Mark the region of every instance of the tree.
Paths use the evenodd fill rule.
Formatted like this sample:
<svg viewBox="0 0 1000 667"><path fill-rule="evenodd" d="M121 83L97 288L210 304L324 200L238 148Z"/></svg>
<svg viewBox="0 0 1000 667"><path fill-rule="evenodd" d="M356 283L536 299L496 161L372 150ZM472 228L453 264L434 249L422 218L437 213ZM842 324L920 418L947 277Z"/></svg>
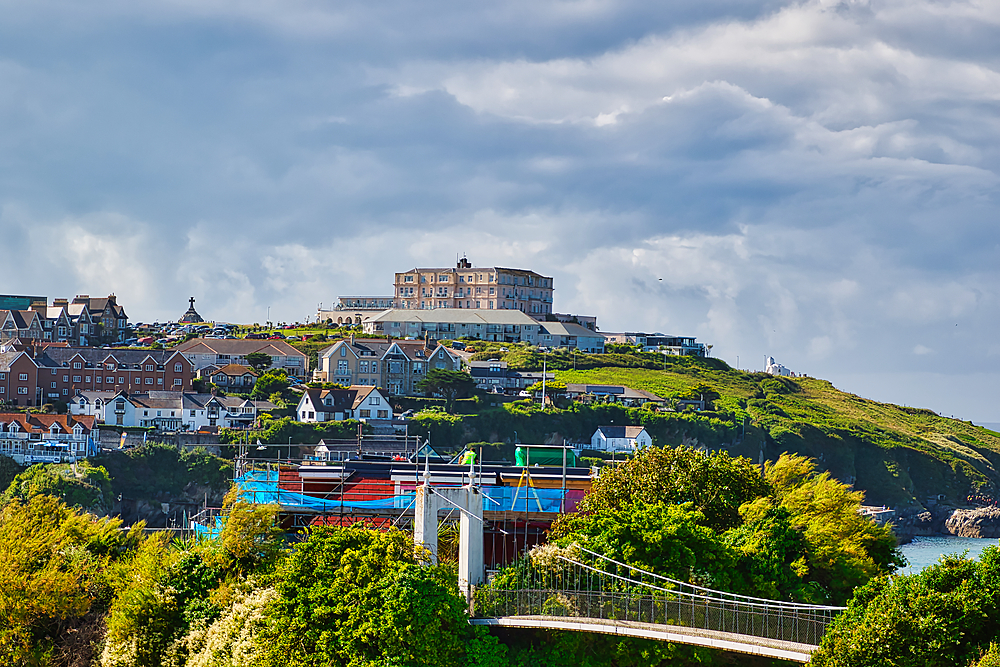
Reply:
<svg viewBox="0 0 1000 667"><path fill-rule="evenodd" d="M605 470L595 483L592 490L579 505L579 511L586 513L605 511L628 506L639 500L650 504L691 502L694 508L703 514L706 525L720 533L743 523L739 509L742 504L768 494L771 490L770 484L761 478L759 470L750 460L743 457L735 458L724 452L704 453L684 446L675 448L646 448L622 466ZM563 520L559 519L553 528L558 535Z"/></svg>
<svg viewBox="0 0 1000 667"><path fill-rule="evenodd" d="M259 376L255 383L251 392L251 398L256 399L266 399L275 393L280 393L283 397L290 398L288 395L290 384L284 370L278 369L266 372Z"/></svg>
<svg viewBox="0 0 1000 667"><path fill-rule="evenodd" d="M132 548L141 535L141 525L137 531L122 532L120 520L102 519L74 511L54 497L36 493L25 500L11 499L0 508L0 616L0 663L8 665L53 665L67 650L66 644L74 635L94 639L101 622L92 611L103 611L108 589L107 567L117 555ZM86 644L78 649L89 654L91 647Z"/></svg>
<svg viewBox="0 0 1000 667"><path fill-rule="evenodd" d="M547 396L554 396L563 394L567 391L567 387L566 383L558 380L546 380L544 389ZM543 389L543 382L537 382L527 387L526 386L526 391L533 393L541 392Z"/></svg>
<svg viewBox="0 0 1000 667"><path fill-rule="evenodd" d="M271 366L272 362L271 356L260 352L253 352L246 355L246 362L258 373Z"/></svg>
<svg viewBox="0 0 1000 667"><path fill-rule="evenodd" d="M803 566L807 567L809 579L817 582L827 590L834 604L843 604L856 588L876 576L889 574L904 562L896 547L895 537L888 526L879 526L859 512L864 493L853 491L846 485L832 478L828 472L818 473L813 459L785 453L774 463L766 466L766 477L775 490L773 496L759 499L743 508L742 513L748 521L755 521L776 506L788 509L791 525L802 532L808 547Z"/></svg>
<svg viewBox="0 0 1000 667"><path fill-rule="evenodd" d="M423 392L439 394L445 398L447 412L453 412L454 402L457 398L461 398L469 395L475 390L476 384L472 377L466 372L441 369L431 369L425 377L416 384L416 389Z"/></svg>
<svg viewBox="0 0 1000 667"><path fill-rule="evenodd" d="M939 563L913 575L875 578L856 591L846 610L835 619L809 663L818 667L869 667L887 665L898 667L966 667L982 657L982 666L996 664L996 649L990 647L1000 634L1000 549L992 545L984 551L978 562L958 557L943 557Z"/></svg>
<svg viewBox="0 0 1000 667"><path fill-rule="evenodd" d="M421 567L415 563L413 541L398 530L382 532L353 528L318 528L279 565L274 575L276 598L269 608L267 621L257 637L260 667L301 667L316 665L411 665L415 667L446 665L495 665L503 650L486 632L468 624L464 601L455 588L453 576L444 566Z"/></svg>

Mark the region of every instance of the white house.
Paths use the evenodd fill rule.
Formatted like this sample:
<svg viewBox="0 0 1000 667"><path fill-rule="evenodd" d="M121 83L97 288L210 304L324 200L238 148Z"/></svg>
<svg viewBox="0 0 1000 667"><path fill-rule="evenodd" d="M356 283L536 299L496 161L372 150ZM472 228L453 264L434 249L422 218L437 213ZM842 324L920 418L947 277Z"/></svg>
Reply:
<svg viewBox="0 0 1000 667"><path fill-rule="evenodd" d="M652 445L652 439L643 426L619 426L609 425L607 426L599 426L593 435L591 441L591 449L598 451L615 452L632 452Z"/></svg>
<svg viewBox="0 0 1000 667"><path fill-rule="evenodd" d="M297 420L303 422L341 421L351 419L357 419L363 421L392 419L392 409L386 397L374 386L353 385L346 389L310 389L304 392L296 409Z"/></svg>
<svg viewBox="0 0 1000 667"><path fill-rule="evenodd" d="M163 391L131 394L122 392L109 396L99 392L80 392L69 404L72 415L92 415L107 425L152 428L174 431L197 431L206 427L243 428L254 422L260 414L274 410L276 406L270 402L227 396Z"/></svg>

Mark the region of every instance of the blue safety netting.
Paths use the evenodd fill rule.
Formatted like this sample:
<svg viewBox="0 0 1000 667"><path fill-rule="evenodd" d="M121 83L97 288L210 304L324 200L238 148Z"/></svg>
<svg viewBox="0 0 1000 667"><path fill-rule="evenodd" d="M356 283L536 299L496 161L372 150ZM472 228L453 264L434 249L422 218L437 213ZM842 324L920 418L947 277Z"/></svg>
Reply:
<svg viewBox="0 0 1000 667"><path fill-rule="evenodd" d="M278 472L274 471L251 471L234 480L239 488L239 498L244 501L259 504L279 503L286 510L298 509L320 513L335 513L343 509L406 509L415 501L415 492L411 491L383 498L368 500L326 500L280 488ZM528 486L515 487L483 486L483 511L494 511L556 513L562 510L564 493L562 489L539 488ZM205 526L197 524L193 527L199 536L216 537L224 524L224 517L216 517L213 525ZM580 492L571 490L566 493L567 505L574 505Z"/></svg>

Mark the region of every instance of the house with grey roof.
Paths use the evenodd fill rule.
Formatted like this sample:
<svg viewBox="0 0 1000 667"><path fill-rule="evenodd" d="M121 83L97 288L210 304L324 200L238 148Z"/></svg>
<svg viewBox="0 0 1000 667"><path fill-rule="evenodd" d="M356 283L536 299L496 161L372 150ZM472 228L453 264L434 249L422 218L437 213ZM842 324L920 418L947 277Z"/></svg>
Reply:
<svg viewBox="0 0 1000 667"><path fill-rule="evenodd" d="M353 419L369 421L392 420L392 410L387 397L380 392L377 387L356 385L347 388L337 389L309 389L304 392L296 409L297 421L308 422L342 421Z"/></svg>
<svg viewBox="0 0 1000 667"><path fill-rule="evenodd" d="M652 445L651 437L643 426L629 425L618 426L614 425L598 426L591 440L591 449L603 452L633 452Z"/></svg>
<svg viewBox="0 0 1000 667"><path fill-rule="evenodd" d="M199 393L154 391L141 393L120 392L110 397L104 396L90 397L82 394L70 403L71 410L87 409L83 400L91 400L96 418L106 424L117 426L152 428L165 431L196 431L221 427L232 428L245 428L253 424L261 414L274 411L278 407L268 401L246 399L238 397Z"/></svg>

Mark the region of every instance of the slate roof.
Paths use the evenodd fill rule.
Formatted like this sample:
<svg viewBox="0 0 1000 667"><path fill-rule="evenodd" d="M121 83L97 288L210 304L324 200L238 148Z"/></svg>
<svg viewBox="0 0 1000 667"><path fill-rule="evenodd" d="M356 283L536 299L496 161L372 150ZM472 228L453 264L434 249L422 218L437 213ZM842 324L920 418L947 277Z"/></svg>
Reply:
<svg viewBox="0 0 1000 667"><path fill-rule="evenodd" d="M602 432L606 438L611 439L636 438L641 432L645 430L643 426L622 426L607 425L598 427L598 431Z"/></svg>
<svg viewBox="0 0 1000 667"><path fill-rule="evenodd" d="M181 344L172 349L186 355L203 354L217 354L243 356L256 352L260 352L272 356L296 356L305 358L305 354L283 341L279 340L253 339L214 339L196 338Z"/></svg>

